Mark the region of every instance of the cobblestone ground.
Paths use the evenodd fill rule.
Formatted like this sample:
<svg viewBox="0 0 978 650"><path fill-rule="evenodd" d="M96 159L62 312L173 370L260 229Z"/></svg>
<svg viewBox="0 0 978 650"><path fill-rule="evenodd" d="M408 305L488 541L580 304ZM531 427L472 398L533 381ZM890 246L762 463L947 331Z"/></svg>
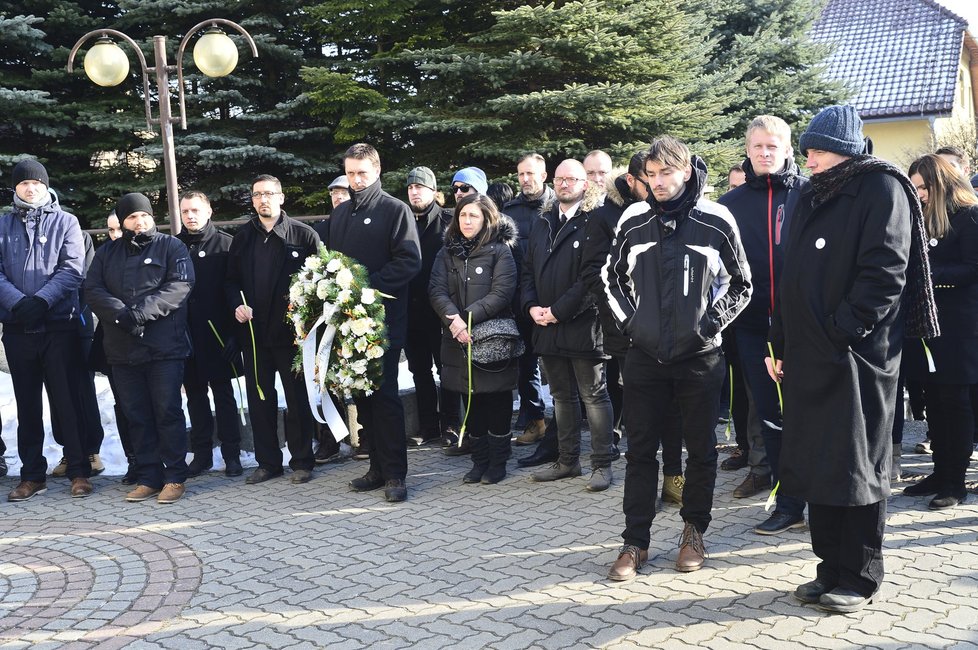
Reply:
<svg viewBox="0 0 978 650"><path fill-rule="evenodd" d="M360 460L320 467L313 482L298 486L280 478L254 487L214 472L188 482L188 496L172 506L124 503L125 489L114 476L95 478L96 493L86 500L69 499L66 482L50 481L48 492L22 504L0 504L0 648L367 648L692 648L976 648L978 638L978 496L950 511L929 512L925 500L895 495L890 501L886 548L887 579L876 602L854 616L830 616L789 597L794 587L815 577L807 530L794 530L778 538L758 537L750 528L764 518L762 498L739 500L730 495L747 470L719 473L712 527L705 538L711 556L704 570L684 575L672 569L681 527L677 507L667 505L655 521L650 561L636 581L613 583L604 577L619 545L624 460L617 462L615 486L605 493L586 493L583 478L537 485L519 468L498 486L462 486L467 460L448 458L435 448L410 450L409 502L387 505L379 493L351 494L345 484L367 468ZM904 469L926 473L930 457L911 453L923 433L919 423L910 423L905 444ZM17 482L11 476L0 481L6 491Z"/></svg>

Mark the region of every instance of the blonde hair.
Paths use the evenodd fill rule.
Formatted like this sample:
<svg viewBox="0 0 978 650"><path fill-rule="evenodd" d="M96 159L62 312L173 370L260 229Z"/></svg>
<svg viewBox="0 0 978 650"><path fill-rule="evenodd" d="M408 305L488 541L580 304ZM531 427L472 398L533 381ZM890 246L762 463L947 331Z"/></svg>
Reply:
<svg viewBox="0 0 978 650"><path fill-rule="evenodd" d="M762 130L768 133L782 138L785 142L790 144L791 133L789 125L782 119L778 117L769 115L761 115L753 118L746 128L745 139L749 140L753 131L758 130Z"/></svg>
<svg viewBox="0 0 978 650"><path fill-rule="evenodd" d="M953 165L937 154L927 154L914 161L909 168L908 175L918 174L923 181L928 194L927 202L923 205L924 222L929 236L938 239L943 239L950 230L950 217L961 209L978 204L978 198L970 184Z"/></svg>

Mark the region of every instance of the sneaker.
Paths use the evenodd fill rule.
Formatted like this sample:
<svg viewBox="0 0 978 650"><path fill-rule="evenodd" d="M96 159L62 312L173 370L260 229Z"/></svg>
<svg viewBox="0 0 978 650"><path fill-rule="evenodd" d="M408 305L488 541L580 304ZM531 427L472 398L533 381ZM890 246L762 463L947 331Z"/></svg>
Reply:
<svg viewBox="0 0 978 650"><path fill-rule="evenodd" d="M184 495L185 491L184 483L167 483L159 494L157 500L159 504L171 504L176 502Z"/></svg>
<svg viewBox="0 0 978 650"><path fill-rule="evenodd" d="M58 463L51 471L50 476L54 478L62 478L66 476L67 468L67 461L66 457L62 456Z"/></svg>
<svg viewBox="0 0 978 650"><path fill-rule="evenodd" d="M731 455L720 464L720 469L727 471L732 471L741 469L747 466L748 462L748 457L747 452L737 447L731 454Z"/></svg>
<svg viewBox="0 0 978 650"><path fill-rule="evenodd" d="M636 577L638 571L646 562L648 558L648 551L633 545L624 545L619 550L619 556L610 569L608 575L609 580L622 581L630 580Z"/></svg>
<svg viewBox="0 0 978 650"><path fill-rule="evenodd" d="M129 502L142 502L160 494L161 490L157 488L153 488L145 485L138 485L133 490L127 493L125 500Z"/></svg>
<svg viewBox="0 0 978 650"><path fill-rule="evenodd" d="M607 490L610 486L613 478L612 469L609 465L608 467L593 468L591 475L585 486L588 491L597 492Z"/></svg>
<svg viewBox="0 0 978 650"><path fill-rule="evenodd" d="M766 520L753 529L755 533L763 535L776 535L795 528L803 528L805 525L805 521L802 515L795 516L776 511Z"/></svg>
<svg viewBox="0 0 978 650"><path fill-rule="evenodd" d="M734 498L747 498L752 497L768 489L772 486L770 473L761 475L750 472L741 484L734 489L733 494Z"/></svg>
<svg viewBox="0 0 978 650"><path fill-rule="evenodd" d="M577 461L572 465L563 465L558 461L543 469L535 471L531 475L531 479L536 482L546 482L553 481L565 478L577 477L582 475L582 470L580 465Z"/></svg>
<svg viewBox="0 0 978 650"><path fill-rule="evenodd" d="M681 572L691 572L702 568L706 558L706 552L702 534L697 530L693 524L686 522L681 537L679 547L679 553L676 562L676 569Z"/></svg>
<svg viewBox="0 0 978 650"><path fill-rule="evenodd" d="M34 496L46 492L46 482L42 481L21 481L15 489L8 494L8 502L19 502L28 500Z"/></svg>
<svg viewBox="0 0 978 650"><path fill-rule="evenodd" d="M681 475L675 476L663 475L663 486L661 494L663 502L670 502L682 507L682 501L683 491L685 484L685 478Z"/></svg>
<svg viewBox="0 0 978 650"><path fill-rule="evenodd" d="M915 446L915 452L919 454L932 454L931 445L931 441L929 437L924 440Z"/></svg>
<svg viewBox="0 0 978 650"><path fill-rule="evenodd" d="M98 453L89 455L88 459L90 463L91 467L91 475L96 476L104 472L105 468L103 462L102 462Z"/></svg>
<svg viewBox="0 0 978 650"><path fill-rule="evenodd" d="M544 419L536 419L529 422L522 433L515 440L515 444L521 446L534 444L544 437L546 426Z"/></svg>

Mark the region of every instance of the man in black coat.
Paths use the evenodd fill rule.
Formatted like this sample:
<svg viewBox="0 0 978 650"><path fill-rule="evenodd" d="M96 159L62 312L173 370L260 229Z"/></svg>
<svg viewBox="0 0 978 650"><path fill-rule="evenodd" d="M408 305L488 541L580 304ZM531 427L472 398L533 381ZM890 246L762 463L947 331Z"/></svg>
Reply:
<svg viewBox="0 0 978 650"><path fill-rule="evenodd" d="M769 488L780 480L779 464L782 430L781 408L776 387L767 374L764 359L769 356L767 339L791 224L801 193L808 185L793 160L790 127L780 118L764 115L754 118L748 126L746 136L747 159L742 164L747 182L719 198L718 202L728 208L736 220L752 274L754 290L749 304L731 325L730 335L734 338L741 370L750 398L751 415L748 419L748 435L750 471L745 479L733 492L734 497L747 498ZM753 530L758 534L773 535L804 526L804 501L778 492L776 510Z"/></svg>
<svg viewBox="0 0 978 650"><path fill-rule="evenodd" d="M244 353L244 372L247 379L247 394L258 468L246 479L246 483L257 484L283 475L283 458L277 431L278 402L274 374L279 374L287 402L285 437L291 455L292 483L305 483L311 479L314 462L312 443L315 425L309 404L304 378L291 369L297 351L294 328L286 319L291 276L301 268L307 257L316 253L320 243L319 237L311 227L290 218L282 208L284 197L280 181L271 175L260 175L253 181L251 196L257 215L237 231L230 245L225 286L227 305L234 305L234 315L239 324L237 335ZM247 324L250 320L254 331L254 340Z"/></svg>
<svg viewBox="0 0 978 650"><path fill-rule="evenodd" d="M437 182L434 173L428 167L416 167L409 172L407 179L408 201L414 217L413 225L419 238L421 254L421 271L410 282L408 292L407 336L404 350L414 381L420 428L415 442L419 445L440 443L443 437L450 443L456 441L461 419L460 414L461 396L443 385L436 391L432 368L433 364L441 372L441 320L431 307L428 290L433 265L438 252L442 248L444 231L452 217L452 211L442 208L436 201Z"/></svg>
<svg viewBox="0 0 978 650"><path fill-rule="evenodd" d="M353 491L371 491L383 487L387 501L400 502L407 498L406 478L407 468L406 439L403 407L398 392L398 362L406 339L408 312L408 285L421 269L421 257L418 236L409 207L383 191L379 179L381 168L379 155L372 145L360 143L352 146L345 152L344 165L352 193L352 199L336 207L330 219L328 247L351 257L366 267L371 287L394 298L384 300L390 345L384 356L383 382L373 394L355 399L358 420L370 443L370 468L364 476L350 482Z"/></svg>
<svg viewBox="0 0 978 650"><path fill-rule="evenodd" d="M201 192L192 191L182 194L180 204L181 220L185 228L176 236L187 246L194 269L196 281L188 302L188 326L193 348L192 356L187 360L184 373L184 385L191 424L190 447L194 457L188 468L188 477L198 476L213 467L214 414L227 477L240 476L243 472L240 460L240 436L232 381L241 366L240 349L235 335L231 309L226 301L225 280L232 236L216 228L211 220L212 210L208 197ZM211 413L208 386L213 396L215 413Z"/></svg>
<svg viewBox="0 0 978 650"><path fill-rule="evenodd" d="M534 322L533 347L541 356L554 400L558 434L559 457L555 463L531 474L534 481L551 481L581 475L580 442L582 419L579 400L585 404L592 443L591 475L586 484L588 491L602 491L610 486L612 479L612 410L603 373L604 354L597 307L582 278L582 264L587 221L597 191L586 198L588 183L583 165L577 160L565 160L557 168L554 181L557 201L539 214L532 228L523 264L522 283L523 310Z"/></svg>

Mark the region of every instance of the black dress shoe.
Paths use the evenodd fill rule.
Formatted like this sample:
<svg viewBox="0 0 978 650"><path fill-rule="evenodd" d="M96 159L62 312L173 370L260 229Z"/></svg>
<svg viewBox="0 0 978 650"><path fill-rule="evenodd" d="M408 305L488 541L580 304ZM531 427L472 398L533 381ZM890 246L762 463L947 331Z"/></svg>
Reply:
<svg viewBox="0 0 978 650"><path fill-rule="evenodd" d="M955 494L949 491L941 491L932 499L928 505L929 509L934 510L940 510L950 508L965 502L966 496L966 492Z"/></svg>
<svg viewBox="0 0 978 650"><path fill-rule="evenodd" d="M138 474L137 467L133 464L128 465L126 474L122 477L121 482L124 485L136 485L138 481Z"/></svg>
<svg viewBox="0 0 978 650"><path fill-rule="evenodd" d="M938 493L940 488L939 484L939 480L936 474L932 474L914 484L903 489L903 494L907 496L925 496Z"/></svg>
<svg viewBox="0 0 978 650"><path fill-rule="evenodd" d="M243 475L243 468L239 459L240 458L230 458L225 460L225 475L228 477L237 477Z"/></svg>
<svg viewBox="0 0 978 650"><path fill-rule="evenodd" d="M387 481L386 482L384 488L385 499L389 502L402 502L406 500L407 496L407 488L404 480L400 479L392 479Z"/></svg>
<svg viewBox="0 0 978 650"><path fill-rule="evenodd" d="M272 471L262 468L258 468L245 480L246 484L258 484L274 478L283 476L284 472L282 469L276 471Z"/></svg>
<svg viewBox="0 0 978 650"><path fill-rule="evenodd" d="M312 471L303 469L299 469L293 471L291 478L291 483L296 484L301 484L308 483L312 478Z"/></svg>
<svg viewBox="0 0 978 650"><path fill-rule="evenodd" d="M212 469L213 464L210 453L204 454L199 454L195 453L194 458L188 466L187 473L187 477L196 477Z"/></svg>
<svg viewBox="0 0 978 650"><path fill-rule="evenodd" d="M865 596L859 593L849 589L838 587L831 591L822 595L819 600L818 607L822 610L835 613L848 613L857 611L873 601L873 595Z"/></svg>
<svg viewBox="0 0 978 650"><path fill-rule="evenodd" d="M349 486L354 492L365 492L375 490L384 486L384 480L378 472L370 470L364 476L351 480Z"/></svg>
<svg viewBox="0 0 978 650"><path fill-rule="evenodd" d="M550 444L545 440L539 444L532 454L517 461L518 467L534 467L546 464L557 462L559 455L558 449Z"/></svg>
<svg viewBox="0 0 978 650"><path fill-rule="evenodd" d="M818 579L812 581L801 585L794 590L794 597L802 602L812 604L819 603L821 596L832 590L834 587Z"/></svg>

